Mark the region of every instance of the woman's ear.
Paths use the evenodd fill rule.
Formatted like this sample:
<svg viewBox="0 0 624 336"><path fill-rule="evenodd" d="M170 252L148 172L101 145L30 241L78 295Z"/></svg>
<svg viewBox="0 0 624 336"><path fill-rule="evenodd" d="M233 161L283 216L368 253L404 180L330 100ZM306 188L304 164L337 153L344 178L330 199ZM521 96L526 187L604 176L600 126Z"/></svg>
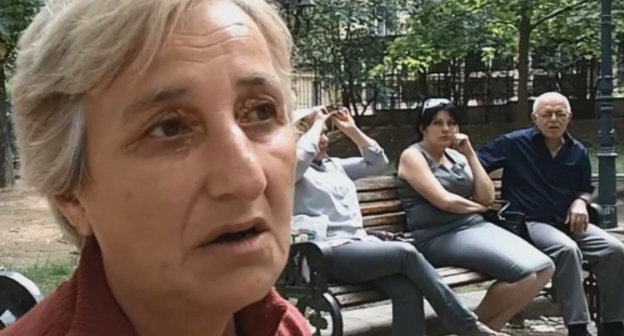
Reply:
<svg viewBox="0 0 624 336"><path fill-rule="evenodd" d="M84 206L76 196L75 194L69 194L67 195L58 195L53 197L54 202L59 210L67 220L72 227L82 236L86 237L92 235L93 233L92 227L87 215L87 212Z"/></svg>

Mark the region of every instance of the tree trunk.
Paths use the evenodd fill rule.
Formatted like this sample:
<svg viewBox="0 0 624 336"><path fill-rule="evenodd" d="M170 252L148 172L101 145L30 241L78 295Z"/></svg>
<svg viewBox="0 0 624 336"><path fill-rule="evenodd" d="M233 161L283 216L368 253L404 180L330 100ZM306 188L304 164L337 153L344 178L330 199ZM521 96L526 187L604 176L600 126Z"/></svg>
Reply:
<svg viewBox="0 0 624 336"><path fill-rule="evenodd" d="M580 74L577 78L578 87L575 86L577 99L579 99L583 101L587 101L588 97L588 85L587 85L589 69L589 63L587 60L583 60L579 62L580 68Z"/></svg>
<svg viewBox="0 0 624 336"><path fill-rule="evenodd" d="M463 107L467 107L470 99L471 97L470 95L471 93L469 89L470 79L470 73L471 69L469 69L468 57L466 56L463 60L464 67L463 74L463 81L462 86L463 84L462 97L462 105Z"/></svg>
<svg viewBox="0 0 624 336"><path fill-rule="evenodd" d="M597 60L596 58L592 58L590 62L589 69L590 73L589 77L589 81L590 85L588 89L589 93L589 100L593 103L597 102L596 101L597 85L597 73L598 65Z"/></svg>
<svg viewBox="0 0 624 336"><path fill-rule="evenodd" d="M397 126L396 121L395 115L396 111L396 103L395 94L392 94L391 96L390 111L389 115L390 119L390 123L392 127ZM396 83L394 85L396 92L400 92L402 85L402 80L401 82L402 77L401 74L397 73L395 69L391 69L391 72L396 79Z"/></svg>
<svg viewBox="0 0 624 336"><path fill-rule="evenodd" d="M14 184L15 177L13 163L13 157L11 149L11 145L12 135L10 134L7 97L5 83L4 62L0 59L0 188L8 187Z"/></svg>
<svg viewBox="0 0 624 336"><path fill-rule="evenodd" d="M529 54L530 42L531 26L530 17L527 11L521 14L519 30L519 43L518 48L519 52L518 67L518 99L514 121L519 124L523 124L528 122L529 118L528 84L529 68Z"/></svg>
<svg viewBox="0 0 624 336"><path fill-rule="evenodd" d="M416 75L418 75L419 84L420 88L421 96L420 98L429 96L429 85L427 76L427 72L428 71L424 70Z"/></svg>

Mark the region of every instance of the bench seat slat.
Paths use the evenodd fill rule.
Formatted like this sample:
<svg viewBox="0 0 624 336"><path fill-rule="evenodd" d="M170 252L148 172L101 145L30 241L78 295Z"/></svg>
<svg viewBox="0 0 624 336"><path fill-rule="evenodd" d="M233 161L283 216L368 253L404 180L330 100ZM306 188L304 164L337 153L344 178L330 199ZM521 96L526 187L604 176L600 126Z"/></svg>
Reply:
<svg viewBox="0 0 624 336"><path fill-rule="evenodd" d="M475 272L470 272L468 273L460 274L444 277L444 280L446 284L453 288L467 285L479 283L491 280L492 278L484 274Z"/></svg>
<svg viewBox="0 0 624 336"><path fill-rule="evenodd" d="M445 267L441 268L437 268L436 270L443 278L446 282L449 278L449 283L458 281L464 279L459 276L465 276L469 279L482 279L482 274L472 271L468 269L457 267ZM329 285L329 292L334 295L339 295L366 291L372 289L372 285L368 283L363 284L344 285L332 284Z"/></svg>
<svg viewBox="0 0 624 336"><path fill-rule="evenodd" d="M365 291L361 292L342 295L336 297L336 299L342 307L347 307L360 305L368 303L376 302L389 299L383 293L369 286L369 289Z"/></svg>
<svg viewBox="0 0 624 336"><path fill-rule="evenodd" d="M365 284L359 285L350 285L334 286L329 288L329 292L333 295L342 307L347 307L370 303L388 299L382 292L378 290L369 283ZM492 279L486 275L458 268L449 268L447 269L459 270L463 270L463 273L443 277L444 282L450 287L453 288L482 283Z"/></svg>
<svg viewBox="0 0 624 336"><path fill-rule="evenodd" d="M448 266L450 267L446 267L436 268L436 270L440 276L444 278L444 277L456 275L461 274L471 273L475 272L471 270L466 268L460 267Z"/></svg>
<svg viewBox="0 0 624 336"><path fill-rule="evenodd" d="M402 232L406 231L404 225L400 224L389 224L387 225L382 225L370 226L366 227L366 230L374 230L381 231L394 232L392 233L398 232Z"/></svg>
<svg viewBox="0 0 624 336"><path fill-rule="evenodd" d="M352 293L363 292L369 290L373 288L371 284L367 283L366 284L344 285L343 284L337 285L330 285L329 290L330 293L336 296Z"/></svg>

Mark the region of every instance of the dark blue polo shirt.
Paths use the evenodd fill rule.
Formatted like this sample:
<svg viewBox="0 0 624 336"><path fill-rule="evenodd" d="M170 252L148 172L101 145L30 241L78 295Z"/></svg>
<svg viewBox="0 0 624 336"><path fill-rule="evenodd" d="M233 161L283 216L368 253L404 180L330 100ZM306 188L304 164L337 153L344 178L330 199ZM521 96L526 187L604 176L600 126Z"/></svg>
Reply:
<svg viewBox="0 0 624 336"><path fill-rule="evenodd" d="M571 203L582 193L592 193L594 189L591 183L591 167L587 148L568 134L565 135L565 143L554 158L545 144L544 138L537 128L533 127L508 133L491 142L477 153L482 164L488 172L503 168L502 185L502 198L511 202L510 210L524 212L528 220L552 223L558 218L565 219Z"/></svg>

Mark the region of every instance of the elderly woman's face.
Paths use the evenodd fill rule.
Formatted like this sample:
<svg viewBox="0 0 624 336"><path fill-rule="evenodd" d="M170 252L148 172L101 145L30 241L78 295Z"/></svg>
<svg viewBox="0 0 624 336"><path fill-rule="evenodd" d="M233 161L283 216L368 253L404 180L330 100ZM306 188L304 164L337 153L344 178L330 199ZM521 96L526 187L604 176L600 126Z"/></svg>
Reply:
<svg viewBox="0 0 624 336"><path fill-rule="evenodd" d="M129 67L108 87L87 97L86 110L88 166L91 180L76 196L80 211L73 210L72 222L84 234L93 232L103 251L104 264L114 292L116 281L137 291L185 299L191 303L221 302L223 309L238 308L265 296L283 268L288 253L294 179L295 155L294 139L288 120L285 88L279 80L265 39L251 19L237 7L224 2L211 2L192 9L169 38L155 62L143 76L139 77L134 66Z"/></svg>

